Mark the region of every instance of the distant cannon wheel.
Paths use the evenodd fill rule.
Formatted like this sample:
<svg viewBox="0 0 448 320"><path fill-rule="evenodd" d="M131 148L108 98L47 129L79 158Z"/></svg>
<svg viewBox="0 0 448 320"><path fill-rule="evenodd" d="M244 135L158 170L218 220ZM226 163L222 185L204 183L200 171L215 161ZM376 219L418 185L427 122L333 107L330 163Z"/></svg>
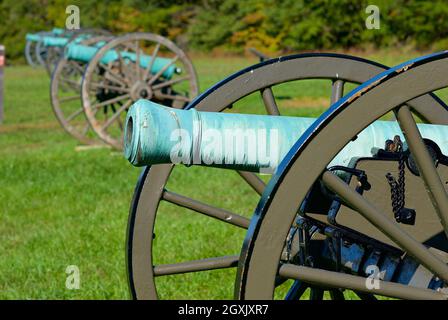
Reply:
<svg viewBox="0 0 448 320"><path fill-rule="evenodd" d="M84 115L84 110L82 106L81 91L81 86L82 80L86 67L86 63L68 59L64 57L59 60L52 75L50 90L50 95L52 108L58 120L63 128L71 135L83 144L100 144L101 142L91 129ZM84 45L93 45L98 42L103 41L107 41L111 38L107 36L90 37L80 43Z"/></svg>
<svg viewBox="0 0 448 320"><path fill-rule="evenodd" d="M448 110L422 101L423 95L448 86L448 54L445 52L413 60L386 71L360 86L331 107L296 143L284 159L258 205L245 239L235 285L236 297L242 299L271 299L277 297L282 284L288 279L294 282L287 296L299 299L307 287L318 288L320 300L324 290L338 292L339 298L343 300L342 289L355 290L364 298L372 298L376 295L405 299L448 299L447 285L448 281L447 248L448 221L447 158L435 156L435 147L425 140L416 124L415 116L437 123L447 125ZM381 117L392 111L409 148L410 156L420 169L419 175L408 173L406 185L406 205L416 210L416 217L406 222L392 212L391 198L384 169L393 164L385 151L374 158L357 159L355 168L364 170L362 181L327 167L333 158L368 126ZM315 249L319 245L326 250L313 250L313 241L293 240L295 232L314 241ZM356 266L378 266L376 276ZM339 261L339 266L324 264L329 260ZM290 249L294 244L301 243L295 254ZM312 201L319 193L320 208ZM431 114L434 110L439 113L438 121ZM342 247L346 252L346 260L340 255ZM324 252L332 252L325 259L320 256ZM408 163L401 170L412 170ZM377 279L377 285L372 285L371 279ZM328 198L330 206L324 205ZM431 138L428 132L426 138Z"/></svg>
<svg viewBox="0 0 448 320"><path fill-rule="evenodd" d="M44 59L44 65L45 69L47 72L47 74L51 76L59 60L63 55L63 51L64 51L63 47L46 47L45 52Z"/></svg>
<svg viewBox="0 0 448 320"><path fill-rule="evenodd" d="M192 100L197 95L199 90L196 74L193 66L186 54L171 41L161 36L148 33L133 33L114 39L99 50L87 67L82 85L82 98L86 116L93 129L103 141L117 149L122 149L123 124L127 109L138 99L146 99L154 101L176 108L182 108Z"/></svg>
<svg viewBox="0 0 448 320"><path fill-rule="evenodd" d="M186 180L182 166L164 165L155 165L144 169L137 184L130 210L127 239L127 264L130 289L133 299L158 299L160 292L160 286L164 285L164 292L175 286L176 292L164 293L163 298L181 292L179 285L173 286L166 283L182 282L189 275L217 269L236 268L239 258L239 252L228 255L228 243L242 241L245 230L249 227L252 211L241 215L224 208L222 204L211 204L198 198L203 187ZM207 90L186 107L204 111L220 112L228 111L234 106L232 113L239 106L238 112L279 115L288 111L279 95L273 92L285 92L287 82L294 95L296 85L305 84L307 79L323 79L331 90L331 97L328 104L338 101L342 97L345 84L360 84L385 70L385 66L366 60L346 55L330 54L302 54L268 60L236 73ZM182 237L183 229L193 228L195 237L202 243L212 241L214 235L203 226L196 229L192 226L178 225L174 213L177 209L199 213L195 218L192 214L189 221L204 221L208 217L227 226L222 232L228 234L227 240L219 243L213 252L204 253L199 247L195 251L195 257L185 257L185 249L188 236ZM254 199L251 211L265 188L265 183L258 175L247 172L237 172L242 179L237 176L230 188L244 195L244 199ZM444 114L446 106L433 96L424 96L416 107L425 118L433 122L448 122L448 116ZM217 181L213 188L214 195L230 195L229 188L219 187L224 175L232 177L232 171L207 168L189 168L194 170L206 171L208 181ZM173 191L171 182L187 186L195 196L180 194ZM322 292L317 286L311 290L311 298L318 299ZM341 298L341 293L335 289L331 294L334 299ZM167 243L170 237L177 237L179 244ZM208 279L213 276L205 273L204 278ZM192 260L182 262L184 258ZM167 256L173 259L168 262ZM221 288L227 287L222 283Z"/></svg>
<svg viewBox="0 0 448 320"><path fill-rule="evenodd" d="M39 65L39 62L37 58L36 51L37 42L35 41L26 40L25 51L25 57L27 62L30 66L35 67ZM42 33L37 33L40 34Z"/></svg>
<svg viewBox="0 0 448 320"><path fill-rule="evenodd" d="M36 60L39 65L43 67L47 66L46 65L46 59L48 52L47 47L43 45L43 41L39 41L35 44L34 48ZM40 32L39 35L44 36L53 36L53 33L49 32Z"/></svg>

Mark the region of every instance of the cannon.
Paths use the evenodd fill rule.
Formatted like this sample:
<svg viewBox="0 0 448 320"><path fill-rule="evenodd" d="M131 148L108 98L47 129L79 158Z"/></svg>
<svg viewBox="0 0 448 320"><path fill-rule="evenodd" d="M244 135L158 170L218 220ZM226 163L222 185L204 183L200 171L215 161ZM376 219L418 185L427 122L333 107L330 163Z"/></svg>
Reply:
<svg viewBox="0 0 448 320"><path fill-rule="evenodd" d="M171 41L159 35L148 33L133 33L116 38L101 47L89 63L85 71L81 88L82 103L85 115L91 128L102 141L120 151L123 147L123 125L127 110L136 101L141 98L158 102L173 108L184 108L199 92L199 88L196 73L192 63L185 53Z"/></svg>
<svg viewBox="0 0 448 320"><path fill-rule="evenodd" d="M65 33L64 29L57 28L53 28L50 32L40 32L33 34L30 33L26 34L25 56L27 63L31 66L35 67L41 63L43 66L44 58L43 60L39 54L38 56L36 48L37 44L41 41L42 37L47 36L61 36Z"/></svg>
<svg viewBox="0 0 448 320"><path fill-rule="evenodd" d="M303 54L268 60L232 75L206 91L185 108L187 113L139 102L129 112L125 136L125 155L135 165L146 165L137 184L130 210L126 251L130 290L135 299L155 299L173 294L163 283L185 275L203 274L207 271L236 268L236 279L228 276L229 284L234 283L234 297L242 299L300 299L309 288L309 299L320 300L327 291L331 299L339 300L354 296L368 300L376 299L377 295L408 299L447 299L447 281L448 243L446 237L446 204L448 183L446 130L448 123L448 107L431 92L448 85L443 75L448 65L448 54L442 53L408 62L388 70L385 66L350 56L330 54ZM197 174L214 163L209 155L221 155L215 174L223 175L236 170L243 179L260 196L254 215L240 214L221 207L223 202L212 204L199 200L201 186L188 185L189 195L172 192L171 175L179 188L183 177L173 159L151 151L172 150L165 138L158 146L158 134L164 134L152 119L164 113L169 127L173 118L180 120L180 127L191 133L191 139L186 139L185 157L174 157ZM244 152L237 158L243 162L226 161L225 153L205 153L198 135L205 128L241 128L276 127L283 138L279 154L283 159L273 167L273 177L253 173L266 167L248 160L250 155ZM183 256L186 239L180 245L159 243L169 241L171 229L179 238L182 230L171 213L176 208L182 208L238 228L232 233L223 228L230 240L237 239L240 251L230 256L225 243L217 249L189 259ZM312 78L329 80L332 85L331 106L316 120L282 119L273 87L287 82ZM244 107L252 113L261 113L266 110L276 117L267 117L233 114L229 118L205 111L221 112L251 97L258 92L263 102L258 112L254 112L253 101ZM230 197L233 189L248 196L247 187L235 181L230 190L213 189L214 194ZM378 135L379 141L364 138L373 128L389 128ZM203 227L194 236L212 242L212 235ZM349 83L364 83L343 97L343 88ZM176 252L169 257L181 256L186 261L166 261L167 248ZM415 116L428 125L415 124ZM376 121L382 117L389 117L389 121ZM298 131L282 136L289 129ZM348 150L349 158L339 155ZM307 128L299 129L300 124L306 124ZM168 128L180 128L178 124Z"/></svg>
<svg viewBox="0 0 448 320"><path fill-rule="evenodd" d="M125 145L124 154L128 161L135 166L144 166L160 164L176 164L210 166L227 169L261 173L275 173L281 161L299 138L317 120L313 118L240 114L232 114L198 111L193 108L186 110L172 109L144 99L138 101L128 110L125 128ZM399 141L405 140L398 124L394 121L376 121L366 128L344 147L329 163L327 167L352 166L352 159L382 155L378 152L391 137ZM448 159L443 155L448 153L448 125L417 124L423 138L429 137L438 161L445 164ZM402 152L407 154L408 148L405 141L402 145ZM408 166L415 171L415 165L409 162Z"/></svg>
<svg viewBox="0 0 448 320"><path fill-rule="evenodd" d="M57 64L52 74L50 88L50 95L52 108L56 117L61 125L68 133L79 141L85 144L96 144L98 139L95 139L95 135L91 133L90 127L83 116L82 101L80 94L81 84L85 69L88 62L71 56L69 48L73 46L85 46L96 50L107 41L111 39L111 36L100 35L87 38L83 37L79 40L67 43L64 49L64 54Z"/></svg>
<svg viewBox="0 0 448 320"><path fill-rule="evenodd" d="M38 43L38 47L45 48L46 52L44 64L48 74L52 76L54 70L57 64L61 58L64 54L64 52L69 45L83 43L93 43L97 42L99 38L107 38L113 35L108 31L103 29L89 28L83 28L83 29L68 31L61 36L55 37L43 37L41 41ZM93 41L89 41L89 39L93 39Z"/></svg>
<svg viewBox="0 0 448 320"><path fill-rule="evenodd" d="M25 54L30 65L36 66L35 60L46 69L47 73L51 76L56 64L62 56L65 46L70 43L80 42L91 37L111 35L108 31L101 29L96 29L86 28L74 30L67 30L55 28L50 32L42 32L35 34L27 34L26 37L27 43L25 49Z"/></svg>
<svg viewBox="0 0 448 320"><path fill-rule="evenodd" d="M181 108L197 95L199 89L194 68L186 54L171 41L161 36L149 33L134 33L118 37L102 36L78 39L67 44L64 48L64 55L59 61L52 75L51 88L51 102L56 116L64 129L81 143L90 145L104 143L118 149L122 148L123 121L127 110L133 102L141 98L157 101L173 107Z"/></svg>

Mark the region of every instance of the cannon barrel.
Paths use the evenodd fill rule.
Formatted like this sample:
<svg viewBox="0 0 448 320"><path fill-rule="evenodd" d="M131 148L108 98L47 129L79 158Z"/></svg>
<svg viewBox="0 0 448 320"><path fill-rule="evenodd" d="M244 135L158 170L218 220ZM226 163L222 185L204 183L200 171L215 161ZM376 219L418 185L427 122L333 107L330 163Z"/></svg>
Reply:
<svg viewBox="0 0 448 320"><path fill-rule="evenodd" d="M34 34L28 33L26 35L26 40L28 41L37 42L41 41L42 37L42 36L38 34Z"/></svg>
<svg viewBox="0 0 448 320"><path fill-rule="evenodd" d="M44 46L49 47L64 47L69 41L69 39L67 38L51 36L43 36L42 38L42 42Z"/></svg>
<svg viewBox="0 0 448 320"><path fill-rule="evenodd" d="M182 110L165 107L147 100L139 100L128 111L125 127L124 140L124 155L134 166L175 163L193 164L256 172L272 173L293 145L316 119L310 118L206 112L200 112L194 109ZM385 141L397 135L404 139L398 124L392 121L376 121L361 132L355 140L346 145L336 157L330 162L329 166L338 165L347 166L353 157L371 157L373 148L384 148ZM417 124L423 138L429 138L439 145L443 154L448 154L448 126L421 124Z"/></svg>
<svg viewBox="0 0 448 320"><path fill-rule="evenodd" d="M60 28L53 28L51 32L52 34L56 36L57 37L49 36L45 36L41 34L35 33L27 33L25 37L27 41L38 42L42 40L46 37L56 38L60 39L61 38L57 36L63 36L65 30Z"/></svg>
<svg viewBox="0 0 448 320"><path fill-rule="evenodd" d="M52 36L37 34L32 34L28 33L27 35L26 33L26 39L27 41L38 42L42 42L46 46L58 47L62 47L66 45L68 43L69 39L65 37Z"/></svg>
<svg viewBox="0 0 448 320"><path fill-rule="evenodd" d="M102 46L106 43L102 41L93 46L89 46L77 44L68 44L65 56L69 59L85 62L89 62L94 56L101 46ZM135 53L123 51L119 52L112 49L105 53L101 59L101 62L105 64L118 60L121 54L122 60L129 60L135 62L137 58ZM152 66L151 73L154 74L161 70L167 65L171 63L172 59L157 57ZM172 64L161 74L165 79L170 79L177 70L176 66ZM141 67L146 69L149 65L152 57L147 55L141 55L139 58Z"/></svg>
<svg viewBox="0 0 448 320"><path fill-rule="evenodd" d="M65 33L65 29L61 28L53 28L51 32L56 35L63 35Z"/></svg>
<svg viewBox="0 0 448 320"><path fill-rule="evenodd" d="M63 47L69 43L70 39L66 37L60 36L45 35L37 34L29 34L29 32L26 36L26 40L29 41L38 42L42 42L43 45L47 47ZM73 43L78 43L90 37L89 36L88 34L79 34L73 41Z"/></svg>

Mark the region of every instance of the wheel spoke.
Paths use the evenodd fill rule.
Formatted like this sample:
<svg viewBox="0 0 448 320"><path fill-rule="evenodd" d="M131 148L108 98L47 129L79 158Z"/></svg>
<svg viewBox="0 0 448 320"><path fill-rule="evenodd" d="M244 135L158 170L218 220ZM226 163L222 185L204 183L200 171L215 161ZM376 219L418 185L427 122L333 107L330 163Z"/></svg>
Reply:
<svg viewBox="0 0 448 320"><path fill-rule="evenodd" d="M361 300L372 301L378 300L377 299L373 294L369 293L360 292L355 290L354 292Z"/></svg>
<svg viewBox="0 0 448 320"><path fill-rule="evenodd" d="M311 287L310 294L310 300L319 300L317 301L323 300L323 296L324 292L323 289L322 289L318 287Z"/></svg>
<svg viewBox="0 0 448 320"><path fill-rule="evenodd" d="M265 184L257 175L251 172L241 171L237 171L240 176L260 195L262 195L266 185Z"/></svg>
<svg viewBox="0 0 448 320"><path fill-rule="evenodd" d="M128 108L130 107L133 101L131 100L129 100L119 108L105 123L101 128L101 131L105 131L110 125L118 119L119 119L120 114Z"/></svg>
<svg viewBox="0 0 448 320"><path fill-rule="evenodd" d="M136 59L135 63L136 67L136 77L139 81L140 79L140 51L139 42L137 39L135 42Z"/></svg>
<svg viewBox="0 0 448 320"><path fill-rule="evenodd" d="M274 97L273 92L271 87L268 87L261 90L261 93L264 104L268 114L273 115L280 115L280 113Z"/></svg>
<svg viewBox="0 0 448 320"><path fill-rule="evenodd" d="M103 101L99 103L95 104L92 105L91 109L95 110L107 105L113 104L123 100L128 99L130 98L130 94L128 93L123 95L107 100Z"/></svg>
<svg viewBox="0 0 448 320"><path fill-rule="evenodd" d="M74 95L76 96L72 96L64 97L59 99L60 103L76 100L80 99L80 96L78 95Z"/></svg>
<svg viewBox="0 0 448 320"><path fill-rule="evenodd" d="M212 270L230 268L236 267L238 263L239 256L235 255L236 256L226 256L210 258L179 263L154 266L154 276L162 276L195 272Z"/></svg>
<svg viewBox="0 0 448 320"><path fill-rule="evenodd" d="M293 284L289 290L285 297L285 300L298 300L301 298L308 287L308 285L302 281L298 280L295 280Z"/></svg>
<svg viewBox="0 0 448 320"><path fill-rule="evenodd" d="M329 290L331 300L345 300L345 297L342 291L338 289L333 289Z"/></svg>
<svg viewBox="0 0 448 320"><path fill-rule="evenodd" d="M175 100L187 102L190 102L190 98L187 97L182 95L173 95L160 93L156 93L155 96L159 99L164 99Z"/></svg>
<svg viewBox="0 0 448 320"><path fill-rule="evenodd" d="M391 297L406 299L429 300L447 300L448 296L442 293L436 291L408 286L406 285L379 280L379 286L369 289L366 285L366 278L358 276L308 267L289 264L285 264L280 267L279 272L280 276L290 279L294 279L328 287L351 289L372 294L376 294Z"/></svg>
<svg viewBox="0 0 448 320"><path fill-rule="evenodd" d="M84 69L84 68L79 65L78 62L71 60L69 65L74 67L78 72L81 76L83 75L85 70Z"/></svg>
<svg viewBox="0 0 448 320"><path fill-rule="evenodd" d="M61 81L72 85L76 87L74 88L79 88L80 86L81 85L77 82L73 80L64 78L61 78Z"/></svg>
<svg viewBox="0 0 448 320"><path fill-rule="evenodd" d="M427 191L444 229L446 235L448 235L448 196L446 191L435 166L434 162L429 153L427 148L417 127L416 123L408 106L404 105L398 109L396 116L404 135L409 148L419 169L419 172L426 186Z"/></svg>
<svg viewBox="0 0 448 320"><path fill-rule="evenodd" d="M82 108L79 109L71 114L71 115L66 118L66 121L69 122L79 115L83 113L84 109Z"/></svg>
<svg viewBox="0 0 448 320"><path fill-rule="evenodd" d="M109 90L121 92L125 92L129 93L130 91L131 90L127 88L114 86L100 83L96 83L92 82L91 85L92 87L97 88L109 89Z"/></svg>
<svg viewBox="0 0 448 320"><path fill-rule="evenodd" d="M211 217L241 228L247 229L250 223L250 219L244 217L226 210L212 206L184 196L165 190L162 196L163 199L171 203Z"/></svg>
<svg viewBox="0 0 448 320"><path fill-rule="evenodd" d="M344 86L345 82L341 80L335 80L332 85L331 104L333 104L339 100L343 95L344 90Z"/></svg>
<svg viewBox="0 0 448 320"><path fill-rule="evenodd" d="M82 131L82 134L83 136L87 135L88 131L90 127L91 126L87 123L84 127Z"/></svg>
<svg viewBox="0 0 448 320"><path fill-rule="evenodd" d="M170 86L183 81L189 80L192 78L188 75L186 76L180 77L176 79L168 80L170 81L165 81L156 85L153 86L153 90L157 90L162 88L165 87Z"/></svg>
<svg viewBox="0 0 448 320"><path fill-rule="evenodd" d="M149 63L148 68L146 68L145 73L143 77L143 81L146 81L149 77L150 73L151 75L151 70L154 64L154 62L157 56L158 52L160 48L160 43L157 43L156 47L155 47Z"/></svg>
<svg viewBox="0 0 448 320"><path fill-rule="evenodd" d="M338 195L344 202L348 204L354 209L408 253L414 257L424 266L443 279L448 281L448 266L442 261L428 250L424 245L417 241L379 210L361 195L350 188L345 182L335 175L326 170L322 176L322 180L327 187Z"/></svg>
<svg viewBox="0 0 448 320"><path fill-rule="evenodd" d="M103 63L100 64L101 68L105 69L106 73L106 76L108 80L116 82L118 84L122 85L123 87L127 87L127 79L121 77L118 73L113 71L109 66Z"/></svg>
<svg viewBox="0 0 448 320"><path fill-rule="evenodd" d="M178 60L179 56L177 54L173 59L162 68L148 81L148 85L152 85L166 70Z"/></svg>
<svg viewBox="0 0 448 320"><path fill-rule="evenodd" d="M122 55L121 50L115 50L117 51L120 64L120 69L123 74L124 74L126 79L129 79L130 83L135 82L131 79L135 78L133 77L133 73L132 69L130 72L129 67L129 63L126 63Z"/></svg>

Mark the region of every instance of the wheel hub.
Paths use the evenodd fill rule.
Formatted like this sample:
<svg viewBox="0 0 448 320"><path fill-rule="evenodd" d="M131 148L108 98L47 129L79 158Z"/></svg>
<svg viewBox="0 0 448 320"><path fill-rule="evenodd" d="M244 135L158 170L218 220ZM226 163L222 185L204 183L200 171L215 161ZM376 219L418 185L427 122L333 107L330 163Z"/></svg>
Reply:
<svg viewBox="0 0 448 320"><path fill-rule="evenodd" d="M135 101L141 99L151 99L153 96L153 92L151 87L144 82L140 81L137 81L131 88L131 98Z"/></svg>

